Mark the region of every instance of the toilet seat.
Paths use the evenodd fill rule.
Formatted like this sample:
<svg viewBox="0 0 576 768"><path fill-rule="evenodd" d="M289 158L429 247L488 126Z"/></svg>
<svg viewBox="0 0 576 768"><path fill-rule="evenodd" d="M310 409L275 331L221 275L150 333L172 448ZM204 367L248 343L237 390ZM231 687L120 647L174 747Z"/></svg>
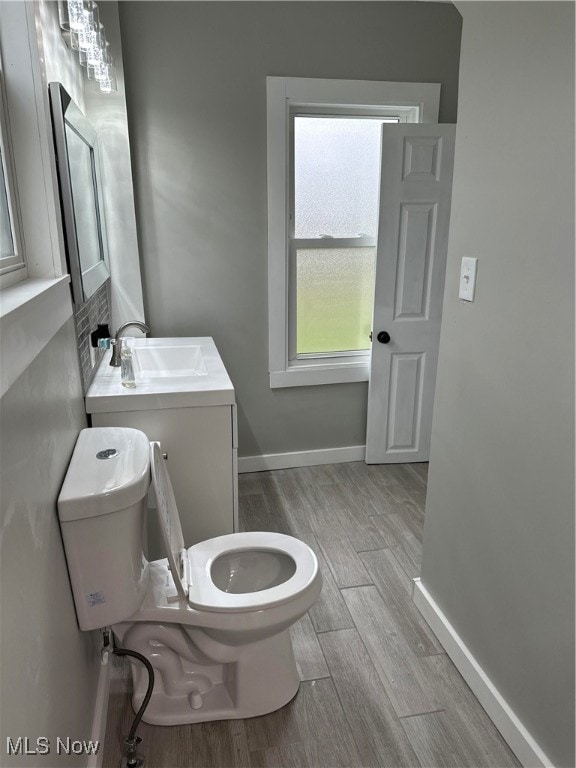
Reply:
<svg viewBox="0 0 576 768"><path fill-rule="evenodd" d="M224 535L197 544L187 549L190 571L190 581L188 593L188 601L191 606L199 610L221 612L240 612L261 610L277 606L294 598L307 589L317 577L318 569L317 559L304 543L293 537L278 533L266 532L247 532ZM240 593L232 593L223 591L214 584L211 573L212 565L219 556L238 552L248 552L252 550L275 552L286 555L294 561L295 571L284 583L258 591Z"/></svg>
<svg viewBox="0 0 576 768"><path fill-rule="evenodd" d="M151 468L157 503L157 509L161 533L171 573L178 595L187 601L190 606L200 611L226 613L242 613L258 611L281 605L295 599L318 580L318 560L307 545L294 537L272 532L249 532L228 534L201 542L185 550L182 530L172 486L162 455L159 443L153 441L150 445ZM225 592L218 588L212 579L212 564L222 555L252 551L279 553L292 559L295 571L286 580L275 586L258 591L238 592Z"/></svg>

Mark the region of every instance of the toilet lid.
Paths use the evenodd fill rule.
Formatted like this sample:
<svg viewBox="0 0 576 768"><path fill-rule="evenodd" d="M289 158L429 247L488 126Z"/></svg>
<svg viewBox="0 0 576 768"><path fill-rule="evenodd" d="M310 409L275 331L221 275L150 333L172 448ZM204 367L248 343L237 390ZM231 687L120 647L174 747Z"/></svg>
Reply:
<svg viewBox="0 0 576 768"><path fill-rule="evenodd" d="M173 489L159 442L150 442L151 470L157 505L157 512L162 539L170 570L178 593L183 599L188 597L188 557L185 548L182 530Z"/></svg>
<svg viewBox="0 0 576 768"><path fill-rule="evenodd" d="M237 612L256 611L273 607L292 600L319 580L318 561L312 550L303 542L293 537L274 532L245 532L224 535L198 543L186 550L175 498L167 468L158 442L150 442L152 478L157 500L157 510L162 539L170 570L179 596L187 600L190 605L198 610L220 612ZM212 564L222 555L254 550L260 552L268 551L286 555L295 563L295 571L288 579L274 586L260 590L236 593L223 591L213 582L211 572Z"/></svg>

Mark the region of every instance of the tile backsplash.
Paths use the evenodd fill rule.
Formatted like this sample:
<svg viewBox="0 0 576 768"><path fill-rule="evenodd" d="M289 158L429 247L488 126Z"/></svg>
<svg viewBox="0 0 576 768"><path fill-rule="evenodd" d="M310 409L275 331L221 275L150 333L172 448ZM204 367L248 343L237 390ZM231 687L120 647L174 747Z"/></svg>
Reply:
<svg viewBox="0 0 576 768"><path fill-rule="evenodd" d="M104 352L98 348L92 350L91 354L90 334L96 329L98 324L110 324L111 319L110 280L107 280L87 302L80 306L75 306L74 313L79 358L84 395L91 382L97 366Z"/></svg>

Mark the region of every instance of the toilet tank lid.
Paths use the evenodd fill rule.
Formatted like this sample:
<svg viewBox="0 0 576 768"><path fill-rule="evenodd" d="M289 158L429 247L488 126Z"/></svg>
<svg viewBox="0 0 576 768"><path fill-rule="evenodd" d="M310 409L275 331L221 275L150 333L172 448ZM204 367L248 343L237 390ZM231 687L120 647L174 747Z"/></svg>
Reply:
<svg viewBox="0 0 576 768"><path fill-rule="evenodd" d="M58 500L59 519L64 522L112 513L139 503L146 495L150 481L149 440L143 432L131 428L111 427L96 427L82 430L79 434Z"/></svg>

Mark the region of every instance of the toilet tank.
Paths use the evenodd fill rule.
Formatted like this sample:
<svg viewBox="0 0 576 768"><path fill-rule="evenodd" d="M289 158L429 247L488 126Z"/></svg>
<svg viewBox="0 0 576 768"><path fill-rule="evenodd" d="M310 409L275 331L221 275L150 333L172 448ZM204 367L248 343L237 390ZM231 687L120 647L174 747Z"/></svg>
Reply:
<svg viewBox="0 0 576 768"><path fill-rule="evenodd" d="M143 550L147 494L150 482L150 448L147 436L139 430L116 427L101 427L82 430L78 438L58 500L58 513L79 625L83 631L112 625L127 618L139 608L145 595L148 578L148 565Z"/></svg>

